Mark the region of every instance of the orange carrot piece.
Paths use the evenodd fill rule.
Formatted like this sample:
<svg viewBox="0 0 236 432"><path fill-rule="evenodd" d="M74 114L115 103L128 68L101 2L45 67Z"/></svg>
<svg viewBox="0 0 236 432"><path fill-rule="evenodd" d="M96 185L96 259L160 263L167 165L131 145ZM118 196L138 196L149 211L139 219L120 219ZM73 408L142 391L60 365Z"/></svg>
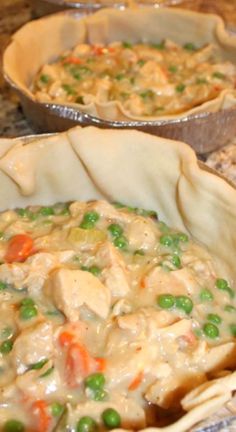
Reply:
<svg viewBox="0 0 236 432"><path fill-rule="evenodd" d="M82 60L80 58L71 56L72 57L68 57L63 60L63 63L66 64L66 63L71 64L81 64L82 62Z"/></svg>
<svg viewBox="0 0 236 432"><path fill-rule="evenodd" d="M107 362L105 358L102 358L98 357L100 358L95 358L95 359L97 366L97 370L100 372L104 372L106 368L107 364Z"/></svg>
<svg viewBox="0 0 236 432"><path fill-rule="evenodd" d="M74 335L72 333L65 331L61 333L60 334L58 339L59 341L59 345L60 343L61 347L63 347L71 345L72 341L73 343Z"/></svg>
<svg viewBox="0 0 236 432"><path fill-rule="evenodd" d="M48 415L47 410L47 405L45 401L43 400L38 400L33 403L32 407L33 413L34 411L38 418L37 427L37 432L47 432L49 428L51 420L51 417Z"/></svg>
<svg viewBox="0 0 236 432"><path fill-rule="evenodd" d="M5 261L9 263L16 262L21 262L25 261L28 256L32 254L33 250L33 240L29 235L23 234L19 234L14 236L10 239L5 257Z"/></svg>
<svg viewBox="0 0 236 432"><path fill-rule="evenodd" d="M67 382L70 387L76 387L77 383L76 377L81 377L83 378L89 374L91 369L90 366L92 360L93 360L87 350L82 344L78 343L72 343L68 349L66 360L66 378Z"/></svg>
<svg viewBox="0 0 236 432"><path fill-rule="evenodd" d="M140 371L136 376L131 382L128 387L128 390L133 391L137 389L141 383L144 375L143 372L144 371Z"/></svg>

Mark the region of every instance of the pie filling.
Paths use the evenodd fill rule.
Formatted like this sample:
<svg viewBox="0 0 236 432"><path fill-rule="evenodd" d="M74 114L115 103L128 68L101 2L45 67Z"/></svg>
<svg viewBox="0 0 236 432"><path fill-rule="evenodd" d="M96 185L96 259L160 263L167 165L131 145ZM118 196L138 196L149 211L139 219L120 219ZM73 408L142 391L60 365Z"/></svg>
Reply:
<svg viewBox="0 0 236 432"><path fill-rule="evenodd" d="M97 45L79 44L71 51L67 51L53 63L44 65L35 78L33 84L33 91L37 99L42 102L73 103L81 105L88 105L95 101L101 104L108 103L112 101L119 101L126 112L133 116L161 116L182 113L213 99L217 98L224 89L234 89L236 84L236 66L230 62L221 59L216 47L212 43L198 48L192 43L186 43L183 47L169 40L164 40L160 43L152 44L143 43L133 44L126 42L115 42L108 45Z"/></svg>
<svg viewBox="0 0 236 432"><path fill-rule="evenodd" d="M208 380L215 372L230 366L230 357L225 350L235 345L236 329L235 313L236 309L235 290L204 247L195 242L185 233L169 227L157 217L156 212L103 201L90 201L42 207L37 206L6 211L0 214L0 389L0 428L5 432L50 432L55 431L94 432L118 428L137 429L168 424L182 416L181 399L193 388Z"/></svg>

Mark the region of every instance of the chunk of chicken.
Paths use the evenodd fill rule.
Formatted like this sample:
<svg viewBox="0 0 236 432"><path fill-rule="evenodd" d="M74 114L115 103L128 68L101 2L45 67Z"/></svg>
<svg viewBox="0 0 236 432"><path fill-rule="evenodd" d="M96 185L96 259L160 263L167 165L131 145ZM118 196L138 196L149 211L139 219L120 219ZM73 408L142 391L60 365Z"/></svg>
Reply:
<svg viewBox="0 0 236 432"><path fill-rule="evenodd" d="M110 306L110 291L105 285L101 283L99 279L87 271L66 269L66 267L53 271L44 287L45 293L51 298L57 308L63 312L70 321L76 321L79 319L80 307L84 305L101 318L105 319L108 315Z"/></svg>
<svg viewBox="0 0 236 432"><path fill-rule="evenodd" d="M140 294L137 299L140 305L147 305L154 301L157 294L162 294L169 293L175 295L188 295L188 287L189 281L184 279L187 278L188 274L182 273L182 269L180 270L169 272L164 271L160 266L156 266L146 275L143 281L145 288L146 289L140 290Z"/></svg>
<svg viewBox="0 0 236 432"><path fill-rule="evenodd" d="M124 315L117 318L118 326L122 329L130 331L136 334L141 334L147 337L151 337L157 334L158 329L169 326L174 323L178 319L170 312L166 311L162 310L163 311L156 310L151 307L143 308L138 310L134 313Z"/></svg>
<svg viewBox="0 0 236 432"><path fill-rule="evenodd" d="M153 250L157 242L157 238L158 232L155 224L150 220L145 219L140 217L136 217L129 226L126 231L126 236L128 239L130 248L134 250L142 249L148 251Z"/></svg>
<svg viewBox="0 0 236 432"><path fill-rule="evenodd" d="M100 247L96 255L96 259L99 264L104 268L102 272L102 278L106 286L110 292L113 297L123 297L127 295L130 291L129 278L125 263L121 254L112 244L108 242L104 242Z"/></svg>
<svg viewBox="0 0 236 432"><path fill-rule="evenodd" d="M17 388L22 391L23 394L31 398L35 398L35 394L38 397L36 398L45 400L53 394L55 396L58 392L58 396L62 386L62 382L58 371L55 367L52 371L48 376L44 376L53 366L52 362L48 361L42 368L38 370L31 370L17 377L15 383Z"/></svg>
<svg viewBox="0 0 236 432"><path fill-rule="evenodd" d="M151 85L162 84L167 84L168 80L166 75L161 67L153 60L148 60L140 69L140 75L144 78L148 80L149 81Z"/></svg>
<svg viewBox="0 0 236 432"><path fill-rule="evenodd" d="M41 292L41 290L47 278L49 273L55 268L60 266L60 264L65 262L71 258L74 254L74 251L68 250L66 251L62 251L56 252L52 254L51 253L43 252L35 254L28 258L26 262L20 263L4 264L0 266L0 280L9 284L13 284L16 289L21 289L26 287L31 297L37 297Z"/></svg>
<svg viewBox="0 0 236 432"><path fill-rule="evenodd" d="M16 340L13 347L12 354L13 362L16 368L18 374L24 373L30 365L38 362L43 359L52 357L53 353L53 333L52 322L46 321L38 324L32 327L28 328L21 333Z"/></svg>

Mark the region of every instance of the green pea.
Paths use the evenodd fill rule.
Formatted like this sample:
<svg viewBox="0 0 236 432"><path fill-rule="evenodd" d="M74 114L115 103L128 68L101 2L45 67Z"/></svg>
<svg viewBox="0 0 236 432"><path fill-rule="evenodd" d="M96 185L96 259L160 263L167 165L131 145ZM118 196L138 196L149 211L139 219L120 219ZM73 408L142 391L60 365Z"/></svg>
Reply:
<svg viewBox="0 0 236 432"><path fill-rule="evenodd" d="M0 346L0 350L1 354L7 354L12 350L13 346L13 341L11 340L6 340L2 342Z"/></svg>
<svg viewBox="0 0 236 432"><path fill-rule="evenodd" d="M81 417L81 418L77 423L76 428L76 432L96 432L98 429L97 423L90 417L88 416L83 416L85 417Z"/></svg>
<svg viewBox="0 0 236 432"><path fill-rule="evenodd" d="M40 80L43 84L47 84L50 80L50 76L46 74L42 74L39 79L40 79Z"/></svg>
<svg viewBox="0 0 236 432"><path fill-rule="evenodd" d="M122 43L123 48L127 48L131 49L133 46L130 42L124 41Z"/></svg>
<svg viewBox="0 0 236 432"><path fill-rule="evenodd" d="M105 378L103 373L101 373L97 372L99 373L94 373L88 376L85 380L85 387L89 388L92 390L98 390L103 388L105 384Z"/></svg>
<svg viewBox="0 0 236 432"><path fill-rule="evenodd" d="M24 320L28 320L37 316L38 313L36 307L33 305L24 305L26 306L21 306L20 311L20 318Z"/></svg>
<svg viewBox="0 0 236 432"><path fill-rule="evenodd" d="M213 293L212 295L211 291L206 288L203 288L200 293L200 300L204 302L207 301L212 301L214 298Z"/></svg>
<svg viewBox="0 0 236 432"><path fill-rule="evenodd" d="M218 328L215 324L211 323L206 323L203 328L203 331L206 336L211 339L214 339L218 337L219 336L219 332Z"/></svg>
<svg viewBox="0 0 236 432"><path fill-rule="evenodd" d="M139 59L141 60L138 60L137 64L141 67L147 62L143 59Z"/></svg>
<svg viewBox="0 0 236 432"><path fill-rule="evenodd" d="M213 314L211 313L207 315L207 320L213 323L218 325L219 324L222 322L222 318L217 314Z"/></svg>
<svg viewBox="0 0 236 432"><path fill-rule="evenodd" d="M177 255L173 255L171 259L172 264L177 268L180 268L181 266L181 261L179 256Z"/></svg>
<svg viewBox="0 0 236 432"><path fill-rule="evenodd" d="M103 389L99 389L93 392L93 396L92 399L96 401L102 401L106 399L108 395L108 393Z"/></svg>
<svg viewBox="0 0 236 432"><path fill-rule="evenodd" d="M176 91L176 92L181 93L183 93L186 87L185 84L181 83L180 83L175 87Z"/></svg>
<svg viewBox="0 0 236 432"><path fill-rule="evenodd" d="M94 222L88 221L82 221L80 225L80 228L85 229L93 229L94 227Z"/></svg>
<svg viewBox="0 0 236 432"><path fill-rule="evenodd" d="M159 223L159 228L161 232L166 233L169 231L169 228L165 222L161 221Z"/></svg>
<svg viewBox="0 0 236 432"><path fill-rule="evenodd" d="M195 45L193 43L189 42L185 44L184 44L183 48L186 50L191 51L195 51L197 49Z"/></svg>
<svg viewBox="0 0 236 432"><path fill-rule="evenodd" d="M236 324L232 323L233 324L229 324L231 325L229 326L231 334L235 337L236 337Z"/></svg>
<svg viewBox="0 0 236 432"><path fill-rule="evenodd" d="M48 359L44 359L36 363L30 365L29 368L31 370L37 370L42 368L48 361Z"/></svg>
<svg viewBox="0 0 236 432"><path fill-rule="evenodd" d="M179 234L178 232L175 236L178 240L178 241L186 243L189 241L189 238L187 234L185 233L180 232Z"/></svg>
<svg viewBox="0 0 236 432"><path fill-rule="evenodd" d="M55 211L53 207L43 207L39 210L38 214L42 215L43 216L50 216L55 214Z"/></svg>
<svg viewBox="0 0 236 432"><path fill-rule="evenodd" d="M0 291L2 291L6 289L7 289L8 286L7 283L0 281Z"/></svg>
<svg viewBox="0 0 236 432"><path fill-rule="evenodd" d="M208 82L206 78L202 78L198 77L197 79L196 77L196 84L200 85L201 84L207 84Z"/></svg>
<svg viewBox="0 0 236 432"><path fill-rule="evenodd" d="M148 98L152 98L155 94L152 90L149 89L145 91L141 93L140 92L140 96L144 99Z"/></svg>
<svg viewBox="0 0 236 432"><path fill-rule="evenodd" d="M51 413L53 417L58 417L62 414L64 410L64 406L60 403L59 402L55 402L53 403L52 403L50 407Z"/></svg>
<svg viewBox="0 0 236 432"><path fill-rule="evenodd" d="M113 237L118 237L122 235L123 233L123 228L118 224L114 224L116 223L109 225L108 228L107 228L110 233Z"/></svg>
<svg viewBox="0 0 236 432"><path fill-rule="evenodd" d="M62 88L65 90L68 95L75 95L76 93L75 89L70 85L66 83L64 84L62 84Z"/></svg>
<svg viewBox="0 0 236 432"><path fill-rule="evenodd" d="M119 209L120 208L125 208L126 206L126 205L118 201L116 201L112 203L114 207Z"/></svg>
<svg viewBox="0 0 236 432"><path fill-rule="evenodd" d="M175 304L175 299L173 295L169 294L162 294L158 296L157 301L158 304L161 308L166 309L171 309Z"/></svg>
<svg viewBox="0 0 236 432"><path fill-rule="evenodd" d="M176 73L178 71L178 67L175 65L170 65L168 68L168 70L172 73Z"/></svg>
<svg viewBox="0 0 236 432"><path fill-rule="evenodd" d="M92 266L87 270L95 276L99 276L100 272L101 274L101 269L98 267L94 265L95 266Z"/></svg>
<svg viewBox="0 0 236 432"><path fill-rule="evenodd" d="M226 311L231 313L236 312L236 308L234 306L230 305L226 305L224 309Z"/></svg>
<svg viewBox="0 0 236 432"><path fill-rule="evenodd" d="M116 80L120 81L124 79L125 77L125 75L121 73L119 75L118 73L115 77Z"/></svg>
<svg viewBox="0 0 236 432"><path fill-rule="evenodd" d="M217 278L215 283L216 287L221 290L227 290L228 286L229 286L227 281L225 279L219 278Z"/></svg>
<svg viewBox="0 0 236 432"><path fill-rule="evenodd" d="M228 283L225 279L219 279L221 278L217 279L216 280L215 284L217 288L223 291L229 292L228 293L231 298L234 298L235 294L233 290L230 287Z"/></svg>
<svg viewBox="0 0 236 432"><path fill-rule="evenodd" d="M120 249L126 249L128 245L127 239L123 236L118 236L120 237L115 238L113 243L114 243L115 246Z"/></svg>
<svg viewBox="0 0 236 432"><path fill-rule="evenodd" d="M21 302L21 306L34 306L35 304L34 300L31 298L28 297L24 298Z"/></svg>
<svg viewBox="0 0 236 432"><path fill-rule="evenodd" d="M166 246L170 247L173 246L174 240L173 242L173 237L170 235L162 235L160 238L160 244Z"/></svg>
<svg viewBox="0 0 236 432"><path fill-rule="evenodd" d="M102 414L102 418L104 425L110 429L117 428L121 425L121 419L120 415L115 409L111 408L107 408Z"/></svg>
<svg viewBox="0 0 236 432"><path fill-rule="evenodd" d="M25 427L23 423L21 421L13 419L6 421L3 427L3 432L23 432L25 431Z"/></svg>
<svg viewBox="0 0 236 432"><path fill-rule="evenodd" d="M190 314L193 308L193 303L191 299L189 297L185 296L177 296L176 299L176 307L179 309L183 310L186 314Z"/></svg>
<svg viewBox="0 0 236 432"><path fill-rule="evenodd" d="M151 47L155 49L161 50L165 49L165 40L162 41L158 43L155 43L151 44Z"/></svg>
<svg viewBox="0 0 236 432"><path fill-rule="evenodd" d="M17 214L22 217L28 217L28 213L29 213L28 209L24 208L20 208L16 210Z"/></svg>
<svg viewBox="0 0 236 432"><path fill-rule="evenodd" d="M152 210L148 210L140 208L137 208L135 212L139 215L145 217L150 217L157 220L158 219L158 215L156 211Z"/></svg>
<svg viewBox="0 0 236 432"><path fill-rule="evenodd" d="M225 75L222 73L218 71L215 71L212 75L213 78L215 78L223 80L225 79Z"/></svg>
<svg viewBox="0 0 236 432"><path fill-rule="evenodd" d="M99 220L100 216L96 211L92 211L90 212L86 212L83 217L83 220L87 222L91 222L95 223Z"/></svg>

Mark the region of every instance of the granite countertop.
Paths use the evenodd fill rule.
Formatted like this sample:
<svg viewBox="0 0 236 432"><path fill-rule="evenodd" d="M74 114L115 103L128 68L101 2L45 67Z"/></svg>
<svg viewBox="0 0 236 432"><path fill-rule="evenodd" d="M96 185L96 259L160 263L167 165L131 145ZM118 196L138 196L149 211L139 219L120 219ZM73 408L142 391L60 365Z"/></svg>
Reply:
<svg viewBox="0 0 236 432"><path fill-rule="evenodd" d="M6 46L10 39L10 35L27 22L32 19L34 14L30 0L0 0L0 68L0 136L8 137L28 135L34 133L33 129L29 125L21 109L18 98L5 82L1 72L1 62L2 54ZM181 6L200 11L217 13L224 18L230 31L236 31L236 0L183 0ZM229 145L218 151L213 154L209 155L206 161L212 167L217 169L227 176L236 183L236 137L233 137Z"/></svg>

